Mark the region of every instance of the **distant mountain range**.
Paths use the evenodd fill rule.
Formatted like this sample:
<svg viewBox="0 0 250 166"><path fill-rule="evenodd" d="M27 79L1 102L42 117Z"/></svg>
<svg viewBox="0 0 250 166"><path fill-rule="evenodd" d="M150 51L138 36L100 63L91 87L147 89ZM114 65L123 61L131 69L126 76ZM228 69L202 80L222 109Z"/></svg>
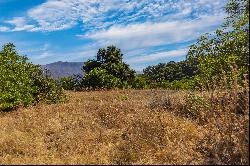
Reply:
<svg viewBox="0 0 250 166"><path fill-rule="evenodd" d="M79 74L82 75L83 73L81 69L83 65L83 62L65 62L59 61L54 63L43 65L42 66L42 67L48 69L50 73L53 78L58 79L64 77L71 76L75 74Z"/></svg>
<svg viewBox="0 0 250 166"><path fill-rule="evenodd" d="M57 61L59 62L49 63L51 64L42 65L42 68L49 70L49 71L51 75L54 79L59 79L63 77L71 76L75 74L76 75L83 75L83 71L81 69L83 65L83 62L67 62ZM136 71L137 74L142 74L142 72L140 71Z"/></svg>

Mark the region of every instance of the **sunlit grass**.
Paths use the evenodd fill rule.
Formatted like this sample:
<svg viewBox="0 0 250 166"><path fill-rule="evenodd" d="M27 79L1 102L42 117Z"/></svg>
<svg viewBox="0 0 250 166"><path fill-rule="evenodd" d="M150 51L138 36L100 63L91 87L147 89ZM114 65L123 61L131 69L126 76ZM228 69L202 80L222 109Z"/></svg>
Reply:
<svg viewBox="0 0 250 166"><path fill-rule="evenodd" d="M205 123L199 123L200 115L195 118L188 116L184 116L179 112L189 109L186 97L188 96L187 92L182 91L150 90L111 90L109 91L75 92L67 92L69 101L64 104L45 105L41 104L36 106L11 112L0 114L0 163L3 164L187 164L232 163L242 164L247 163L248 145L247 135L248 129L248 113L237 115L231 115L228 111L232 110L231 106L227 106L222 110L214 110L214 112L219 111L226 112L223 114L218 114L216 122L213 115L207 115ZM234 127L235 130L228 132L229 126ZM234 100L228 98L223 98L231 102ZM218 156L209 156L210 153ZM204 100L208 101L206 97L204 96ZM224 162L219 160L224 158ZM230 148L234 149L231 153Z"/></svg>

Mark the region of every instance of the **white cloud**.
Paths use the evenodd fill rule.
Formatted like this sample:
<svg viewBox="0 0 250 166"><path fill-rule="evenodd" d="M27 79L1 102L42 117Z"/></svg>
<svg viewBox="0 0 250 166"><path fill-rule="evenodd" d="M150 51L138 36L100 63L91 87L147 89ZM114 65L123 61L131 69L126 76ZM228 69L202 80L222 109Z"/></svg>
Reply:
<svg viewBox="0 0 250 166"><path fill-rule="evenodd" d="M179 19L184 19L190 16L199 18L198 17L205 14L212 15L216 15L222 11L222 8L227 0L214 1L206 0L150 0L95 0L47 0L47 1L29 10L25 18L19 17L15 18L8 23L18 25L13 31L25 30L30 31L54 31L68 29L76 25L80 22L83 29L88 31L106 29L115 25L125 25L132 24L136 22L146 22L151 21L156 22L169 21ZM33 23L26 24L27 19Z"/></svg>
<svg viewBox="0 0 250 166"><path fill-rule="evenodd" d="M89 44L87 45L76 47L74 49L65 51L66 50L60 51L62 50L51 50L52 45L46 43L42 46L44 47L40 47L40 51L35 50L34 51L32 56L30 57L32 61L33 62L39 64L44 64L51 63L57 61L78 61L82 62L88 59L89 58L94 58L95 54L96 55L98 48L96 45ZM29 50L27 50L25 51L29 51Z"/></svg>
<svg viewBox="0 0 250 166"><path fill-rule="evenodd" d="M114 44L126 49L142 48L169 44L173 44L183 42L190 41L195 39L202 34L209 31L214 29L214 27L220 25L225 15L219 15L217 16L212 16L208 17L203 15L200 19L192 20L187 20L169 21L157 23L148 22L140 24L134 24L126 26L114 26L107 30L100 31L86 34L81 37L83 38L90 38L104 45Z"/></svg>
<svg viewBox="0 0 250 166"><path fill-rule="evenodd" d="M45 59L46 59L53 56L53 52L52 54L49 48L50 46L50 44L46 43L41 47L41 48L29 50L26 50L26 52L36 52L40 54L34 58L34 60L38 60L39 61Z"/></svg>
<svg viewBox="0 0 250 166"><path fill-rule="evenodd" d="M49 52L44 52L42 53L34 59L39 60L45 59L52 56L51 55Z"/></svg>
<svg viewBox="0 0 250 166"><path fill-rule="evenodd" d="M8 32L9 30L9 28L8 27L0 26L0 32Z"/></svg>
<svg viewBox="0 0 250 166"><path fill-rule="evenodd" d="M150 54L148 55L135 57L128 59L125 61L131 64L143 62L145 63L145 62L158 60L163 58L176 57L183 56L187 54L188 48L184 48L184 49L175 50L162 52Z"/></svg>
<svg viewBox="0 0 250 166"><path fill-rule="evenodd" d="M35 53L33 60L38 62L53 61L62 58L70 60L78 59L81 57L90 57L95 55L98 48L105 47L110 44L114 44L123 50L129 63L133 63L156 60L168 57L175 57L184 55L187 49L181 49L173 51L166 51L166 47L159 52L159 48L152 48L154 47L178 44L189 41L194 40L203 33L212 31L220 25L225 15L222 8L228 0L221 0L217 1L213 0L46 0L45 2L27 11L25 16L19 17L15 17L9 20L5 21L2 26L0 22L0 32L17 31L35 31L48 32L69 29L77 25L81 27L83 32L80 34L76 34L77 37L91 39L93 40L93 45L84 50L73 52L63 52L62 55L58 52L50 51L52 48L29 50L31 52Z"/></svg>
<svg viewBox="0 0 250 166"><path fill-rule="evenodd" d="M52 0L54 1L48 1L28 11L28 15L30 19L35 20L38 24L37 28L33 30L36 31L53 31L65 29L69 28L75 25L76 17L75 19L76 15L72 10L72 2L64 0L62 1L56 0Z"/></svg>
<svg viewBox="0 0 250 166"><path fill-rule="evenodd" d="M4 22L12 25L15 27L12 29L8 29L8 31L18 31L27 30L27 31L31 30L36 26L32 25L28 25L25 17L16 17L11 20L8 20Z"/></svg>

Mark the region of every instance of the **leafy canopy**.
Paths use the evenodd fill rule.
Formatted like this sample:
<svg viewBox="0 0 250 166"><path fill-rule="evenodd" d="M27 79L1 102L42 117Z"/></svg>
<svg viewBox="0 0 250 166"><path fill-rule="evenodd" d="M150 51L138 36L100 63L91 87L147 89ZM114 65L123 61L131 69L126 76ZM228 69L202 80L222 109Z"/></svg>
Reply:
<svg viewBox="0 0 250 166"><path fill-rule="evenodd" d="M99 50L97 54L96 59L92 60L89 60L85 62L82 68L85 74L83 81L84 86L88 87L97 88L107 88L120 87L124 87L133 82L135 75L135 71L129 68L129 65L125 63L122 61L123 55L121 52L121 50L114 46L108 46L107 49L103 48Z"/></svg>
<svg viewBox="0 0 250 166"><path fill-rule="evenodd" d="M236 71L238 76L241 81L246 74L248 78L249 66L249 0L230 0L225 9L228 15L224 24L217 30L215 34L206 34L200 37L196 44L192 45L189 51L187 58L192 62L197 61L200 74L197 78L201 85L208 89L210 85L215 85L220 82L222 77L225 76L230 80L233 76L233 72Z"/></svg>
<svg viewBox="0 0 250 166"><path fill-rule="evenodd" d="M193 77L197 72L197 65L193 63L189 63L188 61L184 61L178 62L171 61L167 63L161 63L155 66L149 66L143 70L144 74L149 81L153 83L159 83L167 81L171 82L176 80L180 80Z"/></svg>
<svg viewBox="0 0 250 166"><path fill-rule="evenodd" d="M24 56L21 56L16 52L15 47L12 43L7 43L9 44L4 45L2 50L0 52L0 110L10 110L19 106L27 106L38 102L43 101L47 103L53 103L64 100L64 96L62 90L55 81L47 76L45 78L43 70L39 66L28 62L28 58Z"/></svg>

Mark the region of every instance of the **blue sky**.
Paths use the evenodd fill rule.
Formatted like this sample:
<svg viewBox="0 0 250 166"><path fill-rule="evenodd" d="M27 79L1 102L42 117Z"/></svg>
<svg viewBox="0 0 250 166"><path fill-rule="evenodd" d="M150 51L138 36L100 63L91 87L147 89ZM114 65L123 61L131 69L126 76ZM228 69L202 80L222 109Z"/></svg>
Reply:
<svg viewBox="0 0 250 166"><path fill-rule="evenodd" d="M220 26L226 16L223 8L228 0L0 0L0 45L11 42L16 45L18 52L22 55L27 55L32 62L36 64L45 64L58 61L67 61L82 62L94 58L98 49L111 45L115 45L121 49L124 55L124 61L136 70L141 70L149 65L155 65L162 62L167 62L172 60L178 61L185 59L188 47L196 41L199 36L207 32L212 32Z"/></svg>

